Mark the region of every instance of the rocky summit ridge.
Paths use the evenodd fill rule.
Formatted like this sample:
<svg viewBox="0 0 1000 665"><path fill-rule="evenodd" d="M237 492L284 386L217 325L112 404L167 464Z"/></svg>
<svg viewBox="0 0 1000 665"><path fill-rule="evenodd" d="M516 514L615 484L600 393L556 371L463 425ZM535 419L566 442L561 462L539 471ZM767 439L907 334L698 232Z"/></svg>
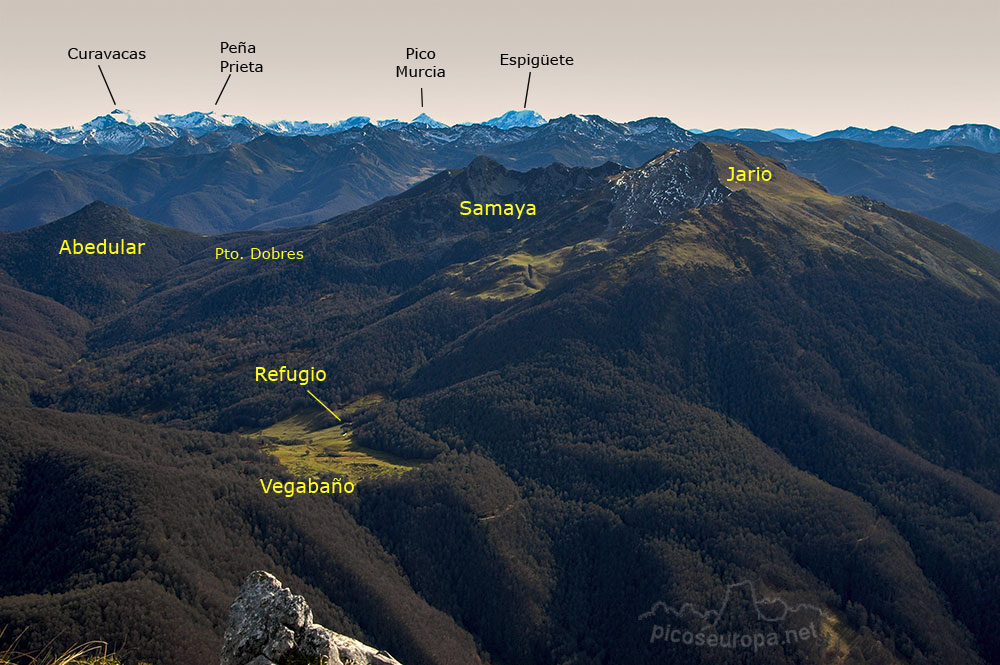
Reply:
<svg viewBox="0 0 1000 665"><path fill-rule="evenodd" d="M254 571L246 578L231 608L222 651L221 665L383 665L401 665L388 653L314 623L312 611L303 596L294 594L275 577L266 571Z"/></svg>

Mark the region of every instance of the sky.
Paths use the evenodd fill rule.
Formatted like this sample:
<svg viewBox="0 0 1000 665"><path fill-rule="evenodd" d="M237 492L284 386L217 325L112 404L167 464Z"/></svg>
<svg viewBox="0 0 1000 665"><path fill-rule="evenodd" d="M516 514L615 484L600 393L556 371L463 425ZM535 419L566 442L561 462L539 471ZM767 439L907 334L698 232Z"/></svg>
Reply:
<svg viewBox="0 0 1000 665"><path fill-rule="evenodd" d="M619 121L662 115L687 128L788 127L813 134L853 125L875 129L895 125L915 130L972 122L1000 126L1000 42L994 32L1000 21L1000 4L994 0L725 0L701 1L604 0L475 2L450 0L339 2L331 0L119 2L100 5L72 0L2 1L0 53L0 126L56 127L82 123L114 108L94 61L70 61L66 50L142 49L148 57L140 62L108 61L102 67L119 106L140 118L198 110L243 115L262 122L276 119L332 121L356 115L409 120L423 112L443 122L482 121L523 106L529 70L500 66L500 53L573 56L574 66L533 69L527 106L547 117L594 113ZM257 53L227 59L262 63L263 73L234 73L217 105L213 104L227 76L220 72L220 41L254 43ZM416 64L404 56L408 47L437 52L430 65L445 68L446 77L420 80L395 77L396 65Z"/></svg>

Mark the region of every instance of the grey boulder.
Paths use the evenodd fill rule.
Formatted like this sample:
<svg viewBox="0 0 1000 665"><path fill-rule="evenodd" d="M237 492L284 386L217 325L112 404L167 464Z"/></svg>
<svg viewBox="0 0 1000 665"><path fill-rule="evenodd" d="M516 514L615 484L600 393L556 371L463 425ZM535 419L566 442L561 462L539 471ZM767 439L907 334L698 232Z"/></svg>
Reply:
<svg viewBox="0 0 1000 665"><path fill-rule="evenodd" d="M312 612L302 595L295 595L270 573L263 571L255 571L247 577L230 609L230 615L222 652L221 665L281 665L285 663L327 665L401 665L386 652L377 650L354 639L334 632L313 622Z"/></svg>

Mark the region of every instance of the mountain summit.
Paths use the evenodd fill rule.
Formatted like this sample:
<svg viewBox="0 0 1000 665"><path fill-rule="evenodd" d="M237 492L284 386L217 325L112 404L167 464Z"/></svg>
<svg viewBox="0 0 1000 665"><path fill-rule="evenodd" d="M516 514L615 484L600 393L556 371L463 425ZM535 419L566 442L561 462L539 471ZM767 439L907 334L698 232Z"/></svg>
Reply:
<svg viewBox="0 0 1000 665"><path fill-rule="evenodd" d="M421 113L410 122L411 125L424 125L430 128L435 128L439 129L448 127L448 125L435 120L425 113Z"/></svg>
<svg viewBox="0 0 1000 665"><path fill-rule="evenodd" d="M490 119L482 124L504 130L520 127L536 127L545 124L546 120L539 114L532 110L520 110L522 111L511 110L500 116Z"/></svg>
<svg viewBox="0 0 1000 665"><path fill-rule="evenodd" d="M209 243L208 239L173 228L161 226L136 217L126 210L98 201L65 218L17 233L0 235L0 267L23 288L49 297L85 315L95 318L121 310L149 285L179 265L181 261ZM61 251L64 242L97 243L103 241L112 242L143 243L141 255L127 256L105 254L80 256Z"/></svg>

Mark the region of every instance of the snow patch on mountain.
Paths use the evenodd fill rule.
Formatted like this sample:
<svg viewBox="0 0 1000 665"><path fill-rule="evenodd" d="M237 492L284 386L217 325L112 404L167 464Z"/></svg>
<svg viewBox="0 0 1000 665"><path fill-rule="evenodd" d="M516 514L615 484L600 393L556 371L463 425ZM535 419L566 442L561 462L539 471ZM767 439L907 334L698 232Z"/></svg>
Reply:
<svg viewBox="0 0 1000 665"><path fill-rule="evenodd" d="M307 135L312 136L322 136L341 132L371 124L371 119L366 116L354 116L345 120L332 123L320 123L305 121L277 121L264 124L262 127L266 132L278 135L297 136Z"/></svg>
<svg viewBox="0 0 1000 665"><path fill-rule="evenodd" d="M196 135L202 135L226 127L231 127L242 124L251 125L256 124L245 117L225 114L217 114L213 112L201 112L195 111L183 115L171 114L164 114L156 116L156 121L174 129L185 130Z"/></svg>

